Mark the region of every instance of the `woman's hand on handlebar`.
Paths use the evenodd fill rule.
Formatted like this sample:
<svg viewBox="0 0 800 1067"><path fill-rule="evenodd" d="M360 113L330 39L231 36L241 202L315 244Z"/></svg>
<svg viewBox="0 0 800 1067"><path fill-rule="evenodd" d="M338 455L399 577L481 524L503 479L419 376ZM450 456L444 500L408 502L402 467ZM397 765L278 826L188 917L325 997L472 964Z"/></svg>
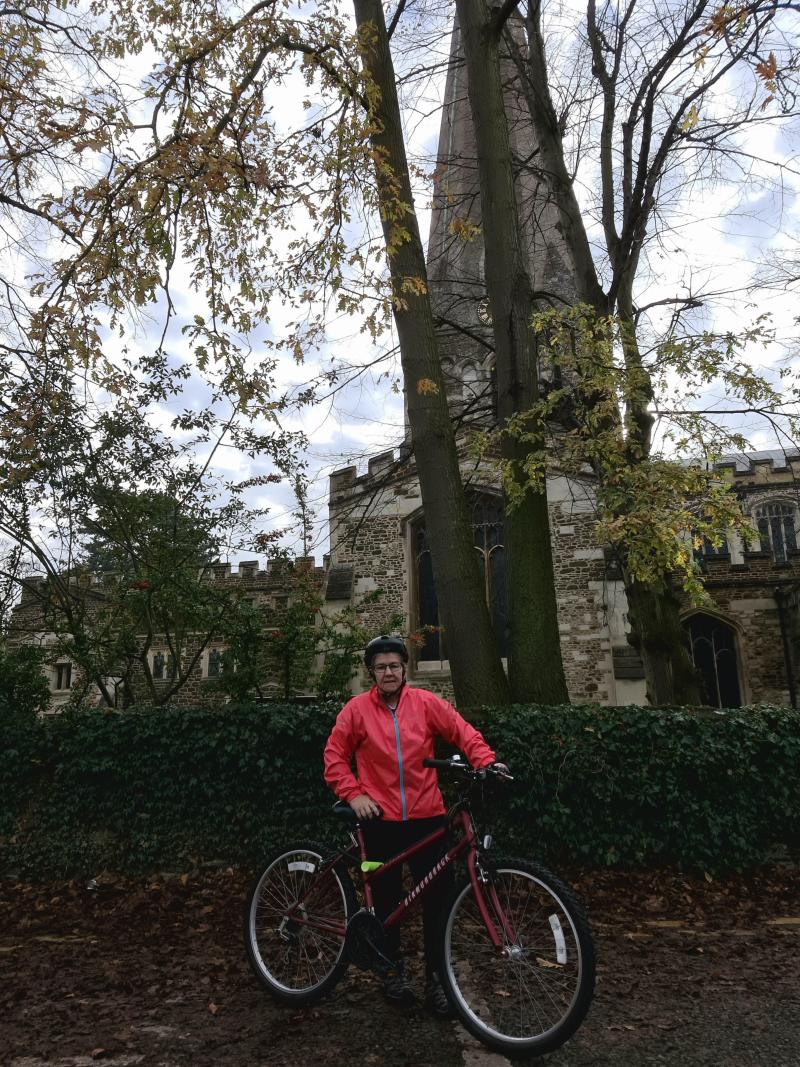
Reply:
<svg viewBox="0 0 800 1067"><path fill-rule="evenodd" d="M490 773L499 778L513 780L508 767L504 763L494 762L478 769L472 767L459 755L455 755L447 759L424 758L422 762L425 767L439 768L445 770L458 771L473 779L485 779L486 775Z"/></svg>
<svg viewBox="0 0 800 1067"><path fill-rule="evenodd" d="M367 794L361 794L348 802L359 820L366 820L382 816L382 810L374 800Z"/></svg>

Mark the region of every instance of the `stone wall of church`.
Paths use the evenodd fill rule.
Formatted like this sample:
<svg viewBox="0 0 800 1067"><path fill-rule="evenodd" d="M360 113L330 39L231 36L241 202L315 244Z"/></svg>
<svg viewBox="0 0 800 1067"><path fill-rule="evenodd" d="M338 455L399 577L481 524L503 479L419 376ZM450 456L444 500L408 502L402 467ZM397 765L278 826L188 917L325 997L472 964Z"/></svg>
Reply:
<svg viewBox="0 0 800 1067"><path fill-rule="evenodd" d="M362 613L366 626L378 632L385 619L396 611L406 619L408 628L413 630L415 611L408 524L421 508L420 490L412 475L390 479L379 488L381 473L390 470L389 453L375 458L368 474L359 478L353 467L335 473L331 480L331 564L353 566L354 602L360 594L380 587L385 593L380 602ZM562 651L569 693L571 700L608 703L617 699L614 683L609 612L615 609L609 601L603 553L596 542L594 513L589 489L561 479L552 479L548 485ZM411 667L414 683L451 698L453 691L448 670L427 661ZM485 485L491 486L495 475L487 469Z"/></svg>
<svg viewBox="0 0 800 1067"><path fill-rule="evenodd" d="M800 552L791 553L787 563L776 564L770 552L744 552L744 563L731 565L725 558L706 560L705 567L708 573L706 588L710 598L708 610L733 626L736 633L740 664L743 703L762 702L789 705L790 699L787 668L776 589L789 589L800 580ZM796 640L796 624L787 635L790 648ZM687 611L693 610L687 601Z"/></svg>
<svg viewBox="0 0 800 1067"><path fill-rule="evenodd" d="M614 687L611 634L608 623L608 604L604 554L597 544L594 516L585 504L578 504L567 496L560 494L550 504L551 532L563 663L571 701L610 703L615 699Z"/></svg>
<svg viewBox="0 0 800 1067"><path fill-rule="evenodd" d="M645 703L645 686L640 670L631 669L627 641L627 604L621 579L607 571L603 550L597 543L591 487L554 477L547 482L563 661L572 702ZM789 675L796 676L800 662L800 550L789 550L787 562L776 563L771 552L751 551L731 537L729 555L706 558L708 610L730 624L735 631L743 702L790 703ZM392 611L401 612L413 630L415 605L408 575L413 571L407 522L421 512L421 500L413 472L391 477L391 454L383 453L360 479L353 467L332 476L332 560L353 565L355 590L386 589L386 599L366 617L368 626L377 630ZM758 460L733 472L748 511L769 499L796 499L798 473L791 465ZM452 697L449 673L438 663L422 663L411 672L415 683ZM785 601L786 643L783 639L776 589ZM698 610L683 596L683 610L686 617ZM487 469L484 485L492 486L493 477ZM381 473L387 478L378 489ZM785 644L791 661L787 668Z"/></svg>

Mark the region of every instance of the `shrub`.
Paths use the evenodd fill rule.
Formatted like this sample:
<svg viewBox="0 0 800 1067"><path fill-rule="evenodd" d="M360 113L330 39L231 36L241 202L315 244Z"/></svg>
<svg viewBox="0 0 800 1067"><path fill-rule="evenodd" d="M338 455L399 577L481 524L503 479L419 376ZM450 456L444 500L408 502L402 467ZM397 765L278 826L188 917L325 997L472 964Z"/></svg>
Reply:
<svg viewBox="0 0 800 1067"><path fill-rule="evenodd" d="M341 838L330 812L332 797L322 780L321 757L338 705L276 705L208 709L76 710L45 720L0 722L0 867L30 877L72 876L107 869L130 873L157 869L179 871L207 862L254 866L279 841L288 837ZM500 755L511 765L517 781L496 793L491 823L504 851L533 855L555 864L635 866L671 864L714 871L757 864L799 845L800 714L773 706L702 714L679 709L516 706L483 710L480 726Z"/></svg>

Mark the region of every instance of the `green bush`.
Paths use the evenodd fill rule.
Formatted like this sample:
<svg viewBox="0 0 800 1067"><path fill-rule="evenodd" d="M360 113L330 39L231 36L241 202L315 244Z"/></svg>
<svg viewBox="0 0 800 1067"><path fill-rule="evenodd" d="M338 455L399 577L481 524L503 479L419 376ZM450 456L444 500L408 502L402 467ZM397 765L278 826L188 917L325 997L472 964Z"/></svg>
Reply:
<svg viewBox="0 0 800 1067"><path fill-rule="evenodd" d="M10 648L0 639L0 722L10 719L15 720L33 719L37 713L48 707L50 700L49 686L43 672L45 654L42 649L29 646Z"/></svg>
<svg viewBox="0 0 800 1067"><path fill-rule="evenodd" d="M666 864L711 871L756 865L798 846L800 842L800 713L789 709L772 707L700 712L632 707L505 708L489 713L485 726L498 750L509 758L520 784L501 795L496 810L505 840L524 853L542 854L554 860L591 866L650 866Z"/></svg>
<svg viewBox="0 0 800 1067"><path fill-rule="evenodd" d="M254 866L281 839L298 836L337 840L342 835L330 812L332 797L322 780L321 755L338 706L228 706L222 709L76 710L46 720L0 722L0 869L29 877L53 877L95 873L103 869L132 873L156 869L179 871L207 862ZM484 710L479 724L500 755L511 765L517 781L496 793L490 826L506 852L528 854L556 864L636 866L667 864L712 871L754 865L797 848L800 837L800 714L772 706L706 714L669 709L517 706Z"/></svg>

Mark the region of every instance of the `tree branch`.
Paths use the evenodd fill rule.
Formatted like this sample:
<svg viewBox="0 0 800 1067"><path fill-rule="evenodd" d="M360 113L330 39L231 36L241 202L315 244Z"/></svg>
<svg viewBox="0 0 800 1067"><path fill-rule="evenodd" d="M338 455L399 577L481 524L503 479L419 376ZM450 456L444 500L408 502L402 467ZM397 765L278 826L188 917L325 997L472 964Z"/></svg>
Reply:
<svg viewBox="0 0 800 1067"><path fill-rule="evenodd" d="M390 40L398 24L400 18L407 5L407 0L399 0L397 7L393 15L387 28L387 36Z"/></svg>
<svg viewBox="0 0 800 1067"><path fill-rule="evenodd" d="M495 36L499 36L502 30L509 18L514 12L518 8L520 0L504 0L501 6L495 9L490 21L490 32Z"/></svg>

